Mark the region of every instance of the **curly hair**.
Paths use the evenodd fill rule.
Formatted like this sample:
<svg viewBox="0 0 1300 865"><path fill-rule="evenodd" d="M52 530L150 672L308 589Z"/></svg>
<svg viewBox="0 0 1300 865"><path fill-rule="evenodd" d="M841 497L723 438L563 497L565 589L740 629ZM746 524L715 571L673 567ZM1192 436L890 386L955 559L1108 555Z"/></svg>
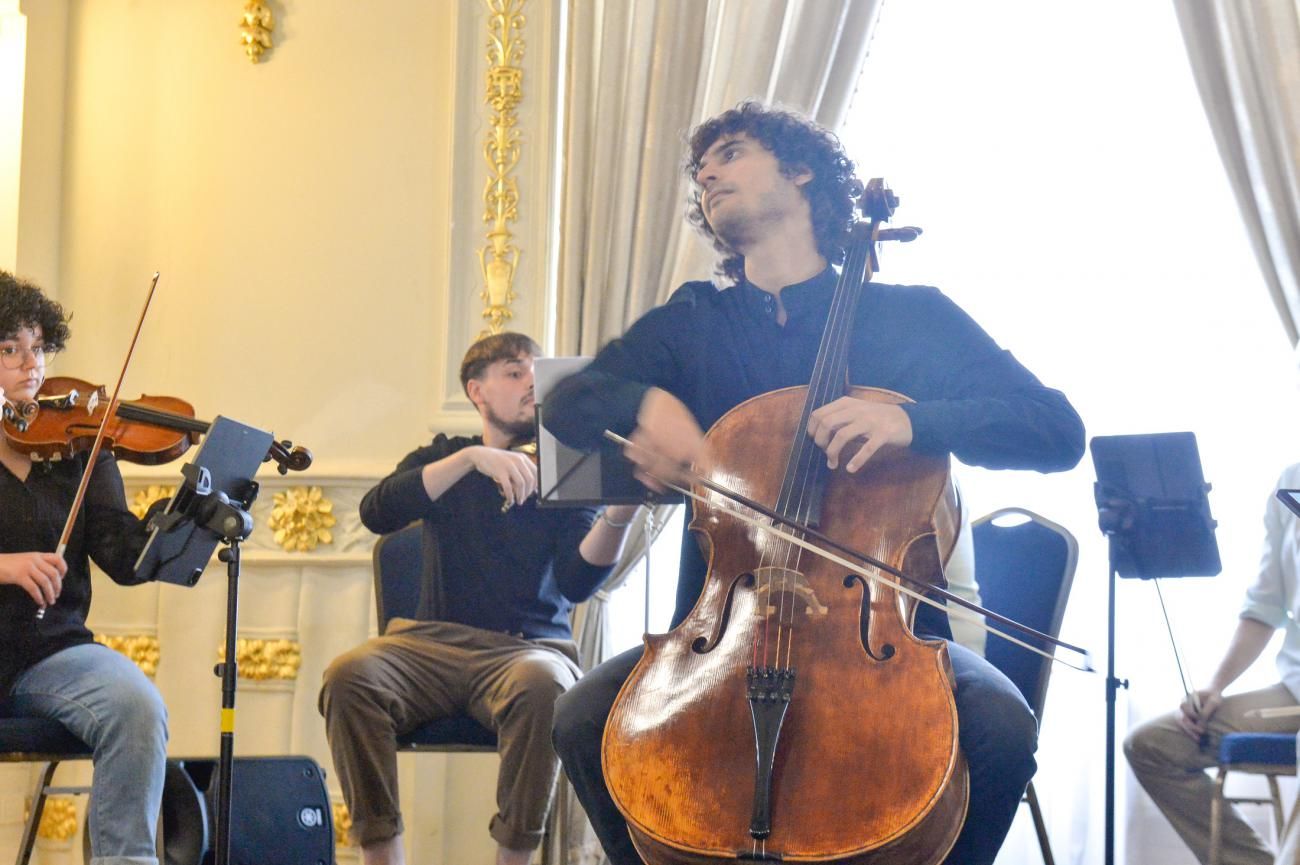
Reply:
<svg viewBox="0 0 1300 865"><path fill-rule="evenodd" d="M70 317L59 303L48 298L37 286L6 271L0 269L0 339L13 339L22 328L40 328L45 347L49 352L56 352L65 348L71 332L68 323Z"/></svg>
<svg viewBox="0 0 1300 865"><path fill-rule="evenodd" d="M472 379L481 379L490 365L495 362L503 360L513 360L523 356L538 357L542 352L540 346L529 336L515 332L504 332L484 337L472 344L465 355L460 368L460 382L468 397L467 384Z"/></svg>
<svg viewBox="0 0 1300 865"><path fill-rule="evenodd" d="M718 268L722 275L738 283L744 276L744 258L717 236L705 217L701 202L702 189L695 180L705 154L721 137L742 133L755 140L775 156L784 175L790 178L804 170L810 170L814 178L801 187L810 205L813 231L820 254L831 264L842 262L856 208L855 199L863 192L863 185L854 174L855 166L845 153L839 140L833 133L801 115L753 101L744 101L736 107L700 124L690 133L688 156L683 168L692 185L687 214L688 221L713 242L715 248L723 257Z"/></svg>

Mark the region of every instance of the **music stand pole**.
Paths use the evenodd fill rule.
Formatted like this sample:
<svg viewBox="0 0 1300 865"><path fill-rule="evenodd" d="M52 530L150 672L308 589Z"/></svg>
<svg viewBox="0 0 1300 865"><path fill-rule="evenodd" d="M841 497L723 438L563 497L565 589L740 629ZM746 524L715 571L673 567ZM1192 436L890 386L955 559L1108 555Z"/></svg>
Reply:
<svg viewBox="0 0 1300 865"><path fill-rule="evenodd" d="M1194 434L1186 432L1134 435L1096 436L1090 442L1097 478L1094 491L1101 531L1109 540L1108 654L1106 692L1105 865L1114 865L1116 790L1116 707L1118 690L1130 685L1115 676L1117 577L1150 579L1218 574L1222 568L1207 495L1211 486L1205 482Z"/></svg>
<svg viewBox="0 0 1300 865"><path fill-rule="evenodd" d="M235 537L218 554L218 558L227 564L228 586L224 661L217 667L222 680L222 701L219 761L218 766L218 796L216 820L215 865L228 865L230 858L230 822L232 803L235 700L237 683L236 641L238 610L238 587L240 572L240 539Z"/></svg>

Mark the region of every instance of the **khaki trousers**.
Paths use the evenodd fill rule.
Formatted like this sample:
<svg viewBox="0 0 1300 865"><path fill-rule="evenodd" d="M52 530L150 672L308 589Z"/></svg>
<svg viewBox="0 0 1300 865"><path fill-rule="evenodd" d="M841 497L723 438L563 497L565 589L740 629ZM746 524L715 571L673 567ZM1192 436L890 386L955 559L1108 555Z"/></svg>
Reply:
<svg viewBox="0 0 1300 865"><path fill-rule="evenodd" d="M1229 732L1296 732L1300 727L1300 717L1252 720L1244 715L1252 709L1296 706L1296 700L1281 683L1264 689L1227 696L1210 721L1207 745L1202 749L1178 726L1179 711L1172 712L1135 727L1123 744L1129 764L1141 784L1202 864L1208 861L1213 780L1204 770L1216 766L1220 737ZM1235 807L1224 810L1220 862L1224 865L1274 865L1274 856L1266 843L1244 820Z"/></svg>
<svg viewBox="0 0 1300 865"><path fill-rule="evenodd" d="M498 810L488 829L498 844L511 849L535 849L541 841L558 773L558 760L550 743L554 701L581 676L574 643L563 640L530 640L453 623L393 619L386 633L336 658L326 671L319 701L338 779L353 820L354 833L363 847L403 833L397 786L396 737L435 718L465 713L498 734L500 760L497 793Z"/></svg>

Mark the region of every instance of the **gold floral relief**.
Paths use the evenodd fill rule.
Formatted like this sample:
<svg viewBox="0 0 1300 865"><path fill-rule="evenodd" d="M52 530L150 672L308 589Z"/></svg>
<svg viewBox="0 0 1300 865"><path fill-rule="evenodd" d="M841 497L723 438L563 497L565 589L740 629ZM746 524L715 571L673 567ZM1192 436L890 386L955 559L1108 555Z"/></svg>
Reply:
<svg viewBox="0 0 1300 865"><path fill-rule="evenodd" d="M307 552L313 550L320 544L333 544L333 535L330 529L337 523L333 513L333 503L318 486L307 487L296 487L274 495L272 512L269 521L269 528L273 530L275 542L287 551Z"/></svg>
<svg viewBox="0 0 1300 865"><path fill-rule="evenodd" d="M484 206L483 221L490 226L486 236L487 244L478 250L483 286L480 295L485 305L482 315L489 323L482 335L500 333L513 315L510 306L517 297L512 287L521 253L508 226L518 218L519 191L513 172L520 159L521 139L517 124L517 109L523 98L523 70L521 66L524 48L522 32L525 22L522 10L526 0L483 0L487 8L489 36L487 48L486 102L492 110L483 153L489 172L483 194Z"/></svg>
<svg viewBox="0 0 1300 865"><path fill-rule="evenodd" d="M139 519L143 519L151 506L157 501L175 496L176 489L175 485L151 485L136 492L129 507L130 511Z"/></svg>
<svg viewBox="0 0 1300 865"><path fill-rule="evenodd" d="M66 842L73 838L77 832L78 822L75 800L73 796L48 796L45 801L37 831L38 838L54 841ZM29 818L31 810L31 798L26 799L24 820Z"/></svg>
<svg viewBox="0 0 1300 865"><path fill-rule="evenodd" d="M142 635L115 635L95 634L94 640L122 654L138 666L145 675L152 677L156 675L160 657L160 642L156 636Z"/></svg>
<svg viewBox="0 0 1300 865"><path fill-rule="evenodd" d="M301 647L298 642L285 639L241 639L236 640L236 661L239 678L258 681L279 680L296 680L301 663ZM225 648L222 644L217 651L217 659L220 664L225 661Z"/></svg>
<svg viewBox="0 0 1300 865"><path fill-rule="evenodd" d="M255 64L260 61L264 53L273 47L272 34L274 23L272 11L263 0L249 0L244 4L240 22L240 41L250 61Z"/></svg>
<svg viewBox="0 0 1300 865"><path fill-rule="evenodd" d="M332 807L336 846L343 847L355 846L350 833L352 826L352 818L345 802L341 801L335 801Z"/></svg>

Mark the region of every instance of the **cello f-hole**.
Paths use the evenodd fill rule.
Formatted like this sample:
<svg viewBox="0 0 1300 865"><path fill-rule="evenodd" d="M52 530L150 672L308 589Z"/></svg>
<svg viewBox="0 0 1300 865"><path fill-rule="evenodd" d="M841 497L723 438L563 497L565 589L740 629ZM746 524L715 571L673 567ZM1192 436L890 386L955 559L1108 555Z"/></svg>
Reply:
<svg viewBox="0 0 1300 865"><path fill-rule="evenodd" d="M886 661L893 657L896 651L895 646L889 643L882 644L881 652L878 656L871 646L870 635L871 609L871 593L869 585L859 574L849 574L844 577L843 583L846 588L850 588L855 582L861 584L863 588L860 622L860 640L863 647L868 656L877 661Z"/></svg>
<svg viewBox="0 0 1300 865"><path fill-rule="evenodd" d="M693 641L691 645L692 651L697 654L706 654L716 648L727 629L730 618L737 586L743 582L746 588L753 588L757 582L754 572L743 572L733 579L728 588L722 612L712 636L706 639L702 636Z"/></svg>

